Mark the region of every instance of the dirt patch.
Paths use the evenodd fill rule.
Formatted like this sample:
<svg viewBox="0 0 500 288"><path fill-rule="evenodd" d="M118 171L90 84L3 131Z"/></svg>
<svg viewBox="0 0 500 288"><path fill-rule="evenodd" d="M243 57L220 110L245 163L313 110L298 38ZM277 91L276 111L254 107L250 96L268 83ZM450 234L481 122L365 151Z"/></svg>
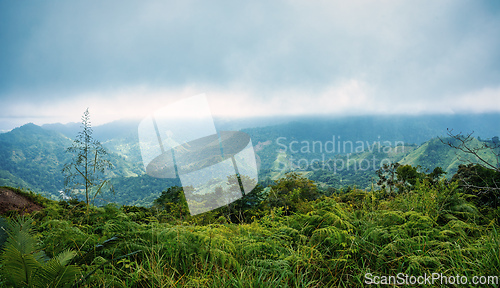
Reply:
<svg viewBox="0 0 500 288"><path fill-rule="evenodd" d="M0 188L0 214L4 214L9 211L18 211L22 214L29 213L43 209L42 206L33 202L29 199L24 196L20 195L15 192L5 188Z"/></svg>

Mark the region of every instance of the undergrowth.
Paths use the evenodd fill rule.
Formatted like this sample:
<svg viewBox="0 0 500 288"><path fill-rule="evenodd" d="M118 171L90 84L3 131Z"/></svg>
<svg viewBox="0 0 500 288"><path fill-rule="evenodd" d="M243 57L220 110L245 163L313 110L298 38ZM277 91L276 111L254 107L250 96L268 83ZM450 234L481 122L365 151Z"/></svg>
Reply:
<svg viewBox="0 0 500 288"><path fill-rule="evenodd" d="M220 211L194 217L176 218L161 208L120 207L110 204L104 207L91 207L89 213L81 202L63 202L45 201L45 209L32 215L34 230L31 234L49 259L56 259L62 252L72 256L63 264L70 265L81 281L75 281L74 287L249 287L353 287L365 285L365 274L380 275L396 275L400 273L417 276L434 273L469 276L500 275L500 239L496 222L500 211L491 209L483 213L462 194L454 183L421 181L403 193L389 196L382 191L368 191L351 190L350 194L323 196L314 200L303 198L295 202L293 209L287 206L260 206L260 211L249 215L259 215L235 224ZM4 248L1 271L3 285L9 287L9 260Z"/></svg>

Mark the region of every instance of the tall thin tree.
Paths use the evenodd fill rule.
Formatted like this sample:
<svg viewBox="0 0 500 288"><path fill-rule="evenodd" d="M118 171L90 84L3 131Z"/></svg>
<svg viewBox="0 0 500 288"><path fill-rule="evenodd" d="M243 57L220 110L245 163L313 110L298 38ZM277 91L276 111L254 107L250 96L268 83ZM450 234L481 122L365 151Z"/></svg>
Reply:
<svg viewBox="0 0 500 288"><path fill-rule="evenodd" d="M62 170L65 175L65 184L66 188L70 193L76 191L85 189L85 200L88 207L91 197L93 201L97 195L108 189L113 190L109 181L104 179L105 171L114 167L109 160L105 159L107 152L98 140L94 139L92 135L93 131L91 125L89 109L87 108L82 117L82 131L79 132L71 147L67 148L67 152L74 155L71 162L66 164Z"/></svg>
<svg viewBox="0 0 500 288"><path fill-rule="evenodd" d="M483 140L473 137L474 132L462 134L462 132L455 134L452 129L447 129L449 138L440 139L442 143L459 151L464 152L462 154L470 157L462 157L457 153L458 159L468 165L459 165L457 173L453 176L452 180L458 180L461 186L472 194L478 196L479 203L490 205L496 209L500 201L500 142L497 135L490 140Z"/></svg>

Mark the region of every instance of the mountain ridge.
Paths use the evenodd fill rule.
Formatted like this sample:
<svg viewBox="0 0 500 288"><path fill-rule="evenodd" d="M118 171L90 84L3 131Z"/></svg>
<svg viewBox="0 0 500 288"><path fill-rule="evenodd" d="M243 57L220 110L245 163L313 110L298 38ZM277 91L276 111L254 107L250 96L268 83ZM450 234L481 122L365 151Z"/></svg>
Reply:
<svg viewBox="0 0 500 288"><path fill-rule="evenodd" d="M406 140L430 138L418 145L404 144L407 149L406 154L386 156L392 160L428 169L441 165L451 175L458 165L452 158L452 153L450 149L439 146L435 137L436 131L445 134L448 127L440 126L428 119L422 119L417 123L409 122L410 116L404 122L389 124L397 119L388 116L373 122L366 121L371 117L351 119L299 119L293 122L276 125L241 129L249 134L256 149L256 154L260 159L259 180L263 183L270 183L287 172L276 168L291 156L308 160L321 159L321 153L293 154L289 151L280 151L280 142L284 145L301 145L301 142L312 143L317 140L324 145L328 141L332 141L333 136L346 141L374 143L379 142L387 147L383 140L398 140L405 133L414 134L401 138ZM55 197L59 197L58 191L64 188L61 170L63 164L70 160L70 156L65 153L66 148L71 145L73 137L78 136L77 123L63 124L55 124L43 127L30 123L0 135L0 185L25 187L40 192L47 192ZM99 126L94 127L94 137L101 142L109 152L112 161L116 167L108 175L120 195L107 197L126 203L135 203L148 204L141 200L158 194L169 185L180 185L178 179L155 179L144 174L137 133L136 120L108 123L105 127ZM347 185L355 185L361 188L369 187L376 167L367 171L340 171L334 176L331 171L312 171L310 166L304 173L318 182L339 187ZM350 160L363 161L364 157L386 157L376 151L365 151L367 154L352 154ZM491 125L491 117L487 116L485 121L489 124L482 128L483 133L492 132L483 138L491 138L499 134L492 134L499 130ZM348 160L345 155L327 154L326 157ZM98 137L111 131L104 140ZM461 130L469 126L450 127ZM429 122L420 127L419 123Z"/></svg>

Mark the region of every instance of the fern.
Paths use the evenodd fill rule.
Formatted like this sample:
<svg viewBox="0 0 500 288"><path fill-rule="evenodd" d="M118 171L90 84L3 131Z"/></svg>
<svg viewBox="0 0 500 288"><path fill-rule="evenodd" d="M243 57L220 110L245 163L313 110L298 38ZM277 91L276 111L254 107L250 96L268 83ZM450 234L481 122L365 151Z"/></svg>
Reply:
<svg viewBox="0 0 500 288"><path fill-rule="evenodd" d="M0 258L1 265L3 266L2 273L8 284L14 287L69 287L76 279L80 274L80 270L77 266L67 265L75 255L75 252L70 251L66 251L49 260L46 257L44 252L39 250L39 246L37 241L33 234L33 219L26 217L21 217L16 220L11 221L9 228L9 238Z"/></svg>

